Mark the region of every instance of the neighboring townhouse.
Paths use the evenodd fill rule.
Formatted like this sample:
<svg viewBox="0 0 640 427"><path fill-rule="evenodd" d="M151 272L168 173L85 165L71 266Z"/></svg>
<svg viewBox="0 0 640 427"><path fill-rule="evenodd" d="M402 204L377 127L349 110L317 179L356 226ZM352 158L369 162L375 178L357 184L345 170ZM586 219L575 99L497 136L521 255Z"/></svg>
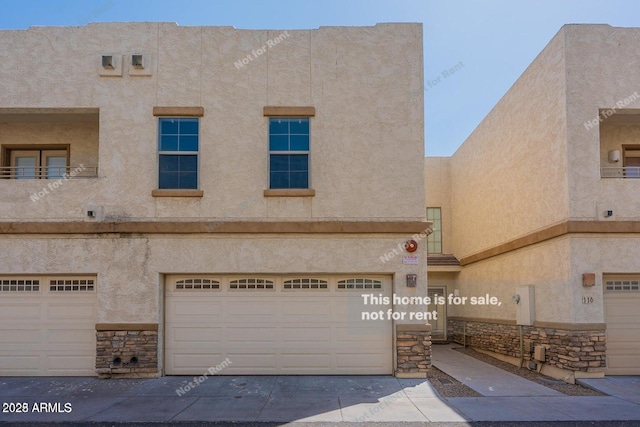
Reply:
<svg viewBox="0 0 640 427"><path fill-rule="evenodd" d="M447 305L447 339L501 355L513 361L571 381L577 377L640 373L640 234L640 76L635 59L640 51L640 28L615 28L608 25L569 25L564 26L451 158L426 158L426 207L441 208L441 223L435 223L431 243L440 236L441 243L430 246L429 251L455 255L461 266L429 267L429 286L464 296L497 296L503 305Z"/></svg>
<svg viewBox="0 0 640 427"><path fill-rule="evenodd" d="M426 243L418 238L431 230L425 216L422 24L380 24L370 27L327 27L306 31L239 30L229 27L183 27L170 23L111 23L72 27L36 27L21 31L0 31L0 153L0 375L71 375L134 376L228 374L390 374L422 377L430 365L430 326L422 319L387 319L391 304L365 304L362 294L380 297L426 297Z"/></svg>

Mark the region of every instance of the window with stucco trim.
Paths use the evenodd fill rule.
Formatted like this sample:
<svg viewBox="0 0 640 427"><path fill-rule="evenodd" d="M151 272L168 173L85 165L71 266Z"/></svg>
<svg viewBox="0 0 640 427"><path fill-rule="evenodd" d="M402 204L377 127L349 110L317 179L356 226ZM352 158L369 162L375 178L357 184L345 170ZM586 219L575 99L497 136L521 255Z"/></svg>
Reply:
<svg viewBox="0 0 640 427"><path fill-rule="evenodd" d="M159 118L158 165L158 189L198 189L199 129L199 118L187 117L165 117Z"/></svg>
<svg viewBox="0 0 640 427"><path fill-rule="evenodd" d="M441 207L427 207L427 220L433 223L433 231L427 238L427 249L428 253L433 254L442 254L442 226Z"/></svg>
<svg viewBox="0 0 640 427"><path fill-rule="evenodd" d="M310 119L305 117L271 117L269 121L269 189L309 189L310 167L309 159L310 149Z"/></svg>

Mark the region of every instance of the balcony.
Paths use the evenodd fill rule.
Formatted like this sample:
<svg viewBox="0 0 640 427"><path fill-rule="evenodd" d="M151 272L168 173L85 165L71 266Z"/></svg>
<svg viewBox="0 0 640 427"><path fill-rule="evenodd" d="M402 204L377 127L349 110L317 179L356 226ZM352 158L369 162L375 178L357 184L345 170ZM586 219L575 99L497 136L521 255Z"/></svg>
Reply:
<svg viewBox="0 0 640 427"><path fill-rule="evenodd" d="M94 108L0 108L0 180L59 180L97 178L99 159L99 110Z"/></svg>
<svg viewBox="0 0 640 427"><path fill-rule="evenodd" d="M600 172L601 178L607 178L630 179L640 179L640 166L630 166L628 167L601 167Z"/></svg>
<svg viewBox="0 0 640 427"><path fill-rule="evenodd" d="M19 180L40 179L56 180L61 179L77 179L98 178L98 166L88 166L81 164L74 166L54 166L44 167L4 166L0 167L0 178L5 179L15 179Z"/></svg>

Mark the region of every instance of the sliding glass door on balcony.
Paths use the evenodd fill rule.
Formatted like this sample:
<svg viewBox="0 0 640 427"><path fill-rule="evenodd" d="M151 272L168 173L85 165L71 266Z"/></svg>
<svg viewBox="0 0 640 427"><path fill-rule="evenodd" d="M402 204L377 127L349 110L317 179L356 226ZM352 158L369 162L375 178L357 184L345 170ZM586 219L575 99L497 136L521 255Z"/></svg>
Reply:
<svg viewBox="0 0 640 427"><path fill-rule="evenodd" d="M46 179L64 179L67 169L67 158L66 153L58 154L50 152L44 156L44 159L46 168L45 173Z"/></svg>
<svg viewBox="0 0 640 427"><path fill-rule="evenodd" d="M13 174L15 179L35 179L39 161L39 157L20 153L21 154L16 153L15 159L12 159L12 163L15 167Z"/></svg>
<svg viewBox="0 0 640 427"><path fill-rule="evenodd" d="M638 153L640 156L640 151L634 151L630 153L628 149L625 152L624 167L625 165L625 178L640 178L640 157L632 156L628 154L633 154Z"/></svg>
<svg viewBox="0 0 640 427"><path fill-rule="evenodd" d="M64 150L11 150L11 161L10 174L12 178L21 180L26 179L63 179L67 170L67 152Z"/></svg>

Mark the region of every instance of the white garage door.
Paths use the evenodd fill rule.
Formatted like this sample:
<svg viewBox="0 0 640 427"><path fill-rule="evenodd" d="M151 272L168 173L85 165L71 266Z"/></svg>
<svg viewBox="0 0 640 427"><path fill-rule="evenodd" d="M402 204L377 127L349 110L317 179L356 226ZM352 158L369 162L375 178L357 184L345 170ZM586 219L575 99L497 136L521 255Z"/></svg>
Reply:
<svg viewBox="0 0 640 427"><path fill-rule="evenodd" d="M95 277L0 277L0 376L50 376L95 375L95 362L96 340L95 336L96 310Z"/></svg>
<svg viewBox="0 0 640 427"><path fill-rule="evenodd" d="M604 288L605 292L604 299L605 320L607 327L607 375L640 375L640 277L628 276L611 276L607 275L604 279Z"/></svg>
<svg viewBox="0 0 640 427"><path fill-rule="evenodd" d="M392 329L390 321L361 320L363 310L372 310L373 306L364 306L361 295L367 293L391 295L391 279L385 276L350 277L168 277L166 294L165 373L171 375L201 375L228 358L228 365L219 375L254 374L392 374Z"/></svg>

